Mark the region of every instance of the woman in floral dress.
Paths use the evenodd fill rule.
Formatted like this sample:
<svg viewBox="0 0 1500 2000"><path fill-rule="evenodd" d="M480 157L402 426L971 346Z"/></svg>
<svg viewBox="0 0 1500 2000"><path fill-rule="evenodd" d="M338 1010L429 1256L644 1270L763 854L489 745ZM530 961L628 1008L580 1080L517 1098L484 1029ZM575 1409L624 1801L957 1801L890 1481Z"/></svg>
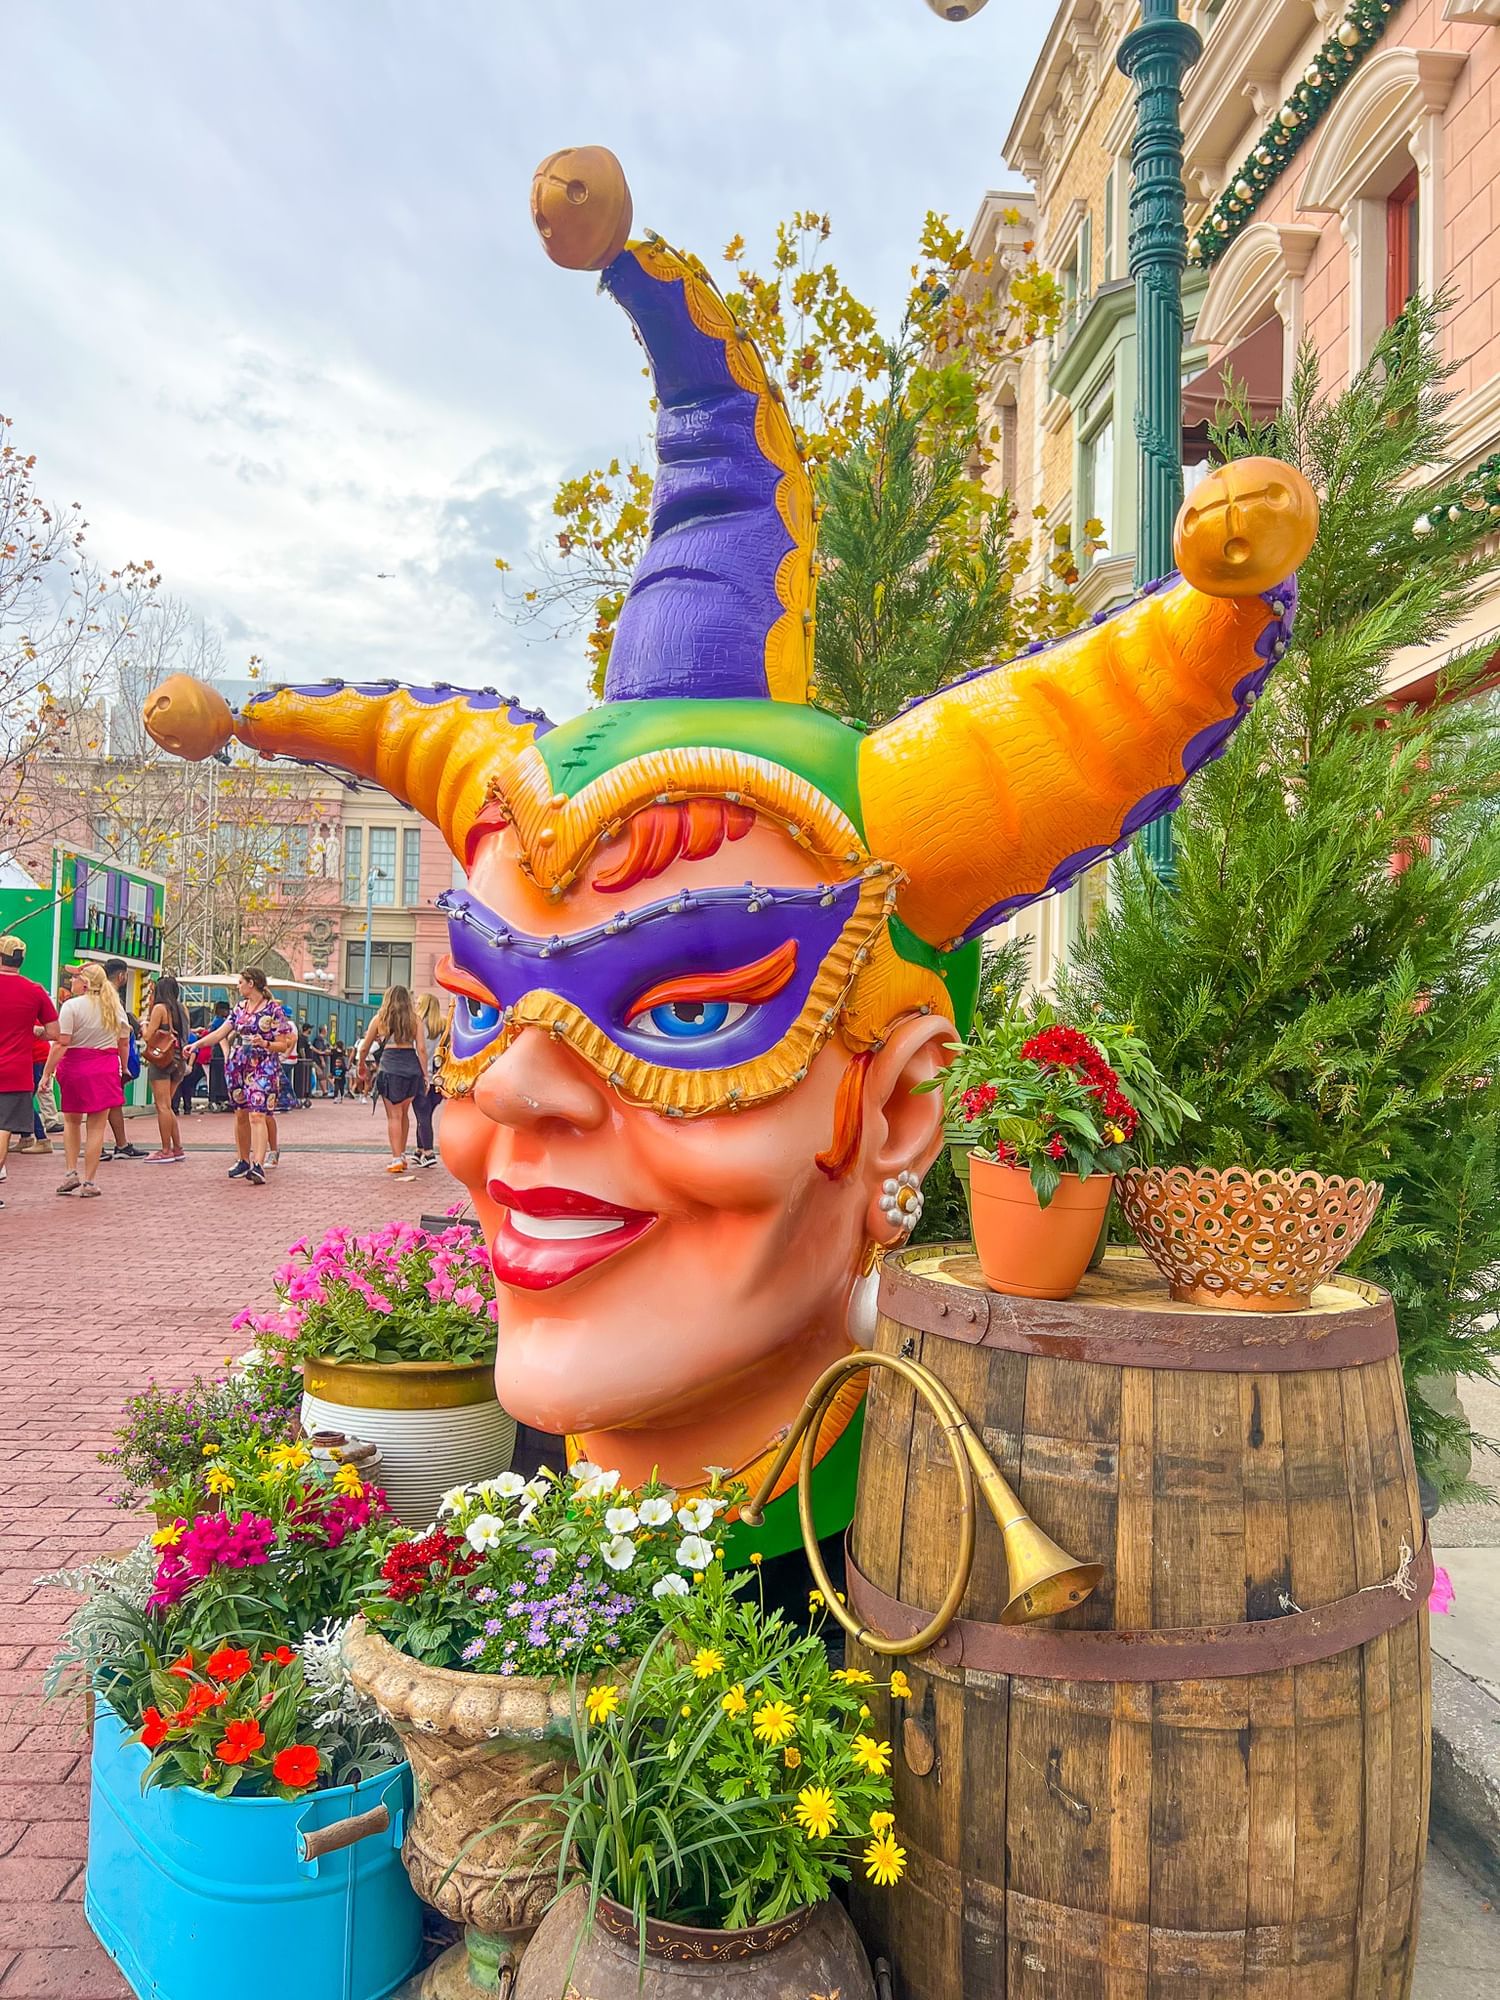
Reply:
<svg viewBox="0 0 1500 2000"><path fill-rule="evenodd" d="M280 1091L282 1050L295 1045L295 1030L285 1009L270 995L263 969L249 968L239 978L240 1000L224 1022L193 1044L189 1052L229 1038L232 1044L225 1060L226 1082L235 1111L238 1158L228 1177L263 1186L269 1137L267 1118L275 1113Z"/></svg>

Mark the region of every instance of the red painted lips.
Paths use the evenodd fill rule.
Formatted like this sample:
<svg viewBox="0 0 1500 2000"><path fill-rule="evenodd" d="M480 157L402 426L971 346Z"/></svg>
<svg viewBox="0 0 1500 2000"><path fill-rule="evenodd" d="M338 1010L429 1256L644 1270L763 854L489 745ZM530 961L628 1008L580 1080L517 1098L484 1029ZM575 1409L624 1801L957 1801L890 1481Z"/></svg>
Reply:
<svg viewBox="0 0 1500 2000"><path fill-rule="evenodd" d="M638 1240L657 1219L655 1213L625 1208L574 1189L539 1187L516 1190L496 1178L486 1184L491 1199L506 1212L492 1244L492 1265L498 1282L526 1290L548 1290L584 1273Z"/></svg>

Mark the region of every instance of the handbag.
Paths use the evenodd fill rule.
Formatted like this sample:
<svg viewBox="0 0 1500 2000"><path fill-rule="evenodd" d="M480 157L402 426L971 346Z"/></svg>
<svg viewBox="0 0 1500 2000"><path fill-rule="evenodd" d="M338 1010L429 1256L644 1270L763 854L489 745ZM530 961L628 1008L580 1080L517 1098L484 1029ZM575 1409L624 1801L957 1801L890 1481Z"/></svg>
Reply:
<svg viewBox="0 0 1500 2000"><path fill-rule="evenodd" d="M151 1067L159 1069L170 1069L181 1057L182 1049L180 1038L168 1023L161 1028L147 1041L144 1052L146 1061Z"/></svg>

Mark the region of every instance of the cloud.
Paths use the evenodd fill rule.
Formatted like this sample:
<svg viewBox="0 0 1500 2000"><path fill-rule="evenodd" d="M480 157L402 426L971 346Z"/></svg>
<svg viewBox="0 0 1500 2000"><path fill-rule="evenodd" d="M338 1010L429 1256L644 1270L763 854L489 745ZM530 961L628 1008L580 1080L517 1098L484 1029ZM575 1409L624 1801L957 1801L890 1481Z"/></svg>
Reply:
<svg viewBox="0 0 1500 2000"><path fill-rule="evenodd" d="M615 310L539 254L526 209L531 167L559 144L598 138L627 162L638 216L711 259L737 229L763 254L776 219L801 205L832 211L844 275L889 315L901 293L921 213L935 205L966 221L1000 171L998 141L1048 19L1040 0L1008 0L960 29L943 27L919 0L764 0L749 16L684 0L579 0L565 12L482 0L415 8L389 0L267 0L253 10L182 0L72 0L66 9L24 9L7 23L8 114L0 133L2 184L27 193L0 216L8 297L0 398L51 495L85 502L94 550L109 562L151 555L175 591L278 676L385 675L501 684L565 714L585 699L582 640L497 616L496 555L518 564L546 532L557 478L636 447L649 421L639 353Z"/></svg>

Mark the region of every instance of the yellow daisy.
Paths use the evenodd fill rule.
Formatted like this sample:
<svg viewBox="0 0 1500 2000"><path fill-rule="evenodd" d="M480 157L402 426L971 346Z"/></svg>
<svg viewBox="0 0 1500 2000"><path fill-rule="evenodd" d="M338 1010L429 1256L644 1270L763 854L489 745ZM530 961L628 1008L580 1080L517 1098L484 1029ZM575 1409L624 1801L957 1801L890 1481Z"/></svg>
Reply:
<svg viewBox="0 0 1500 2000"><path fill-rule="evenodd" d="M850 1685L863 1684L873 1684L873 1675L863 1669L853 1668L846 1668L833 1671L832 1678Z"/></svg>
<svg viewBox="0 0 1500 2000"><path fill-rule="evenodd" d="M270 1448L266 1455L270 1462L280 1470L288 1471L301 1469L311 1462L311 1454L304 1445L297 1444L280 1444Z"/></svg>
<svg viewBox="0 0 1500 2000"><path fill-rule="evenodd" d="M212 1495L218 1496L233 1491L235 1484L233 1477L223 1466L215 1465L210 1468L206 1475L204 1482L207 1491Z"/></svg>
<svg viewBox="0 0 1500 2000"><path fill-rule="evenodd" d="M589 1722L596 1725L608 1719L618 1707L620 1696L619 1688L613 1684L591 1689L586 1697L586 1710Z"/></svg>
<svg viewBox="0 0 1500 2000"><path fill-rule="evenodd" d="M869 1824L871 1835L877 1835L889 1831L894 1825L894 1814L889 1811L877 1811L870 1815Z"/></svg>
<svg viewBox="0 0 1500 2000"><path fill-rule="evenodd" d="M749 1705L741 1685L736 1684L722 1697L721 1706L726 1713L732 1716L742 1715Z"/></svg>
<svg viewBox="0 0 1500 2000"><path fill-rule="evenodd" d="M201 1456L205 1458L215 1457L221 1449L221 1444L212 1441L201 1446Z"/></svg>
<svg viewBox="0 0 1500 2000"><path fill-rule="evenodd" d="M817 1610L825 1607L826 1601L823 1593L819 1590L814 1589L809 1592L809 1610Z"/></svg>
<svg viewBox="0 0 1500 2000"><path fill-rule="evenodd" d="M800 1750L794 1745L788 1745L783 1751L783 1761L785 1768L794 1769L801 1765L802 1757Z"/></svg>
<svg viewBox="0 0 1500 2000"><path fill-rule="evenodd" d="M182 1539L186 1525L183 1520L179 1519L163 1526L153 1533L151 1540L152 1546L159 1548L174 1546Z"/></svg>
<svg viewBox="0 0 1500 2000"><path fill-rule="evenodd" d="M796 1714L789 1703L781 1698L765 1702L753 1715L753 1732L757 1738L772 1747L777 1747L793 1735L797 1726Z"/></svg>
<svg viewBox="0 0 1500 2000"><path fill-rule="evenodd" d="M748 1559L751 1566L760 1567L763 1561L763 1555L759 1552L752 1552Z"/></svg>
<svg viewBox="0 0 1500 2000"><path fill-rule="evenodd" d="M860 1734L853 1739L851 1753L857 1765L869 1775L879 1777L885 1774L891 1760L891 1747L889 1742L878 1742L868 1735Z"/></svg>
<svg viewBox="0 0 1500 2000"><path fill-rule="evenodd" d="M684 1718L690 1718L693 1712L690 1703L683 1703L680 1709L680 1715Z"/></svg>
<svg viewBox="0 0 1500 2000"><path fill-rule="evenodd" d="M901 1880L905 1867L905 1849L898 1845L892 1832L886 1830L870 1841L865 1848L864 1856L867 1877L879 1887L891 1886Z"/></svg>
<svg viewBox="0 0 1500 2000"><path fill-rule="evenodd" d="M837 1828L839 1821L834 1797L826 1787L810 1786L800 1791L793 1816L810 1839L821 1839Z"/></svg>
<svg viewBox="0 0 1500 2000"><path fill-rule="evenodd" d="M901 1669L893 1669L890 1678L890 1694L897 1699L910 1699L912 1692L911 1685L908 1678Z"/></svg>
<svg viewBox="0 0 1500 2000"><path fill-rule="evenodd" d="M690 1663L694 1676L701 1680L723 1671L725 1663L723 1655L716 1649L705 1647L696 1652Z"/></svg>
<svg viewBox="0 0 1500 2000"><path fill-rule="evenodd" d="M358 1498L364 1493L364 1486L356 1467L349 1464L341 1464L334 1476L332 1483L334 1490L342 1495Z"/></svg>

